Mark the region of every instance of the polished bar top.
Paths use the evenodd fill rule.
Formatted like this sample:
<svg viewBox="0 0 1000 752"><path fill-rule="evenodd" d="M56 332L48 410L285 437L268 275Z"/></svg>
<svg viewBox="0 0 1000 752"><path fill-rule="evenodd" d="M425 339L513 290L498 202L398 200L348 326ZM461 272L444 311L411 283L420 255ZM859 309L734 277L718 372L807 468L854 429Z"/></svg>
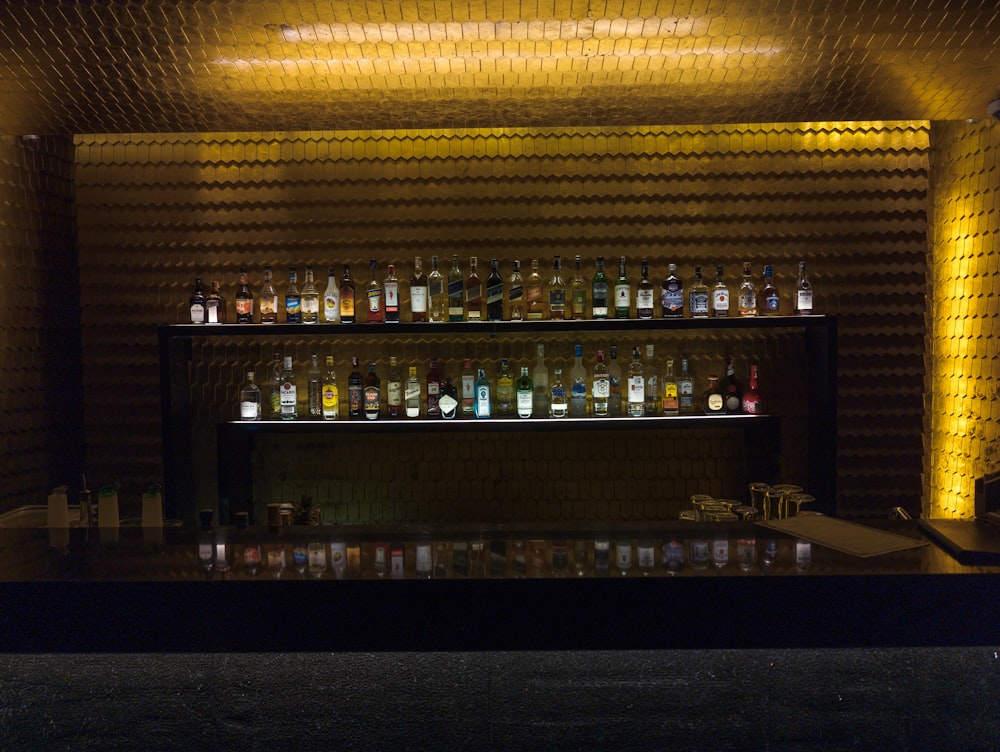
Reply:
<svg viewBox="0 0 1000 752"><path fill-rule="evenodd" d="M0 619L8 651L397 650L813 647L1000 644L1000 566L964 566L924 537L915 522L871 523L925 545L863 559L814 544L806 546L786 535L749 523L672 523L594 526L554 525L456 528L288 526L275 533L264 528L199 530L184 528L0 529ZM725 539L729 561L722 566L691 561L701 541L711 551ZM415 560L418 543L433 553L431 576L418 576ZM594 540L609 541L609 568L595 568ZM678 572L668 572L664 555L671 545L684 556ZM247 564L246 549L259 547L261 563L255 574ZM746 572L738 563L740 548L747 552L752 540L754 559ZM342 570L332 567L338 549L355 561ZM628 549L629 568L619 569L616 557ZM586 564L577 568L573 550L586 553ZM308 544L313 544L315 573L308 569Z"/></svg>

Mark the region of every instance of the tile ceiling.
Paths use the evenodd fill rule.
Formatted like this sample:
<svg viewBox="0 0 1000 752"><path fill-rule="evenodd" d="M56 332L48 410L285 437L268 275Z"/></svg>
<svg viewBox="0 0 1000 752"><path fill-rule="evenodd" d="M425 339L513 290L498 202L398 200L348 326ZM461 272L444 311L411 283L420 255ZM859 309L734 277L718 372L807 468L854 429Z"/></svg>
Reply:
<svg viewBox="0 0 1000 752"><path fill-rule="evenodd" d="M638 125L893 119L953 120L984 117L988 101L1000 96L1000 11L993 0L418 0L414 2L265 2L254 0L96 0L85 2L8 0L0 6L0 134L118 132L308 130L418 127Z"/></svg>

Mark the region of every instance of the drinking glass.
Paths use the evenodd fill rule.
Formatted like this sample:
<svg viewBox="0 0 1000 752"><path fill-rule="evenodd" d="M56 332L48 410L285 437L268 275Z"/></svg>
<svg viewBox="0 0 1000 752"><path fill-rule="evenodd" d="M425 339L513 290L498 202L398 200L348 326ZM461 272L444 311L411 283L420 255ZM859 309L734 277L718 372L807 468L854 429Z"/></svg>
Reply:
<svg viewBox="0 0 1000 752"><path fill-rule="evenodd" d="M802 487L794 484L778 484L771 487L768 493L771 508L770 510L773 515L770 519L783 519L788 517L786 500L789 495L803 492Z"/></svg>
<svg viewBox="0 0 1000 752"><path fill-rule="evenodd" d="M786 498L786 511L788 512L788 516L799 516L802 505L814 502L815 498L811 495L806 493L791 493ZM791 505L794 505L794 515L791 511Z"/></svg>
<svg viewBox="0 0 1000 752"><path fill-rule="evenodd" d="M756 540L752 538L742 538L737 540L737 559L740 570L746 573L750 572L753 568L756 562L757 557Z"/></svg>
<svg viewBox="0 0 1000 752"><path fill-rule="evenodd" d="M762 482L751 482L749 485L750 498L751 506L755 507L761 513L764 520L770 519L769 515L768 492L770 488L769 484Z"/></svg>

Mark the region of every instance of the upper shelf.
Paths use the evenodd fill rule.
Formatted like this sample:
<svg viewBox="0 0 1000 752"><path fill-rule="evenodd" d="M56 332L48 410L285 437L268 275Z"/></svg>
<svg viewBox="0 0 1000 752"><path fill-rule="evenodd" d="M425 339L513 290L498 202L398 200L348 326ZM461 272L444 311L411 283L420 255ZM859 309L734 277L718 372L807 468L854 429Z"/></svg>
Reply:
<svg viewBox="0 0 1000 752"><path fill-rule="evenodd" d="M449 334L484 335L513 334L532 332L578 333L630 330L690 330L694 329L721 330L828 327L835 322L835 317L820 315L801 316L768 316L713 318L600 319L568 320L453 322L352 323L284 324L178 324L160 325L161 333L182 337L297 335L309 333L320 335L346 335L363 336L392 334L408 335Z"/></svg>

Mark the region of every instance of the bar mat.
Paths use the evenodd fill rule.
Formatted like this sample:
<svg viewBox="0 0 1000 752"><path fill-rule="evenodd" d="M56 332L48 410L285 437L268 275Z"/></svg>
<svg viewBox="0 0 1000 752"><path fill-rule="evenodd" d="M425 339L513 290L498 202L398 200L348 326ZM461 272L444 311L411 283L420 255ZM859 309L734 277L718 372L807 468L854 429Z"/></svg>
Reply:
<svg viewBox="0 0 1000 752"><path fill-rule="evenodd" d="M965 564L1000 564L1000 531L991 525L977 520L921 519L918 524L923 531L959 562Z"/></svg>
<svg viewBox="0 0 1000 752"><path fill-rule="evenodd" d="M822 515L803 515L781 520L758 522L758 525L769 528L819 544L829 548L859 557L871 557L927 545L925 541L879 530L860 524Z"/></svg>

